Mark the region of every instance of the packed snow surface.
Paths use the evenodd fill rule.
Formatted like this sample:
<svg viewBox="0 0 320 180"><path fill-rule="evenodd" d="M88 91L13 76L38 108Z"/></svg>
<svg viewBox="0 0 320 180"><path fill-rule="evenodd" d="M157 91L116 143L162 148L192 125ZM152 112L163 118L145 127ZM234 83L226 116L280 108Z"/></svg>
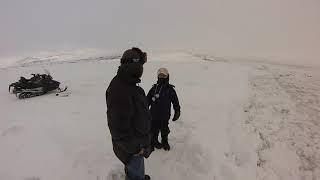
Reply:
<svg viewBox="0 0 320 180"><path fill-rule="evenodd" d="M141 85L147 92L156 81L156 72L158 68L165 67L169 70L171 83L175 85L182 108L182 116L177 122L170 122L171 131L169 141L172 147L172 151L156 150L146 162L146 173L151 175L152 180L275 180L320 180L320 72L318 68L314 68L246 61L237 61L179 52L150 55L144 69ZM48 58L28 58L0 70L1 87L0 92L1 103L0 138L0 180L109 180L112 175L123 172L123 166L113 153L106 115L105 91L109 83L116 73L119 65L119 56L114 54L108 56L77 58L73 56L52 56ZM19 100L13 95L8 93L8 85L23 76L28 77L32 73L43 73L44 69L49 70L54 79L69 87L66 94L58 96L54 93L28 99Z"/></svg>

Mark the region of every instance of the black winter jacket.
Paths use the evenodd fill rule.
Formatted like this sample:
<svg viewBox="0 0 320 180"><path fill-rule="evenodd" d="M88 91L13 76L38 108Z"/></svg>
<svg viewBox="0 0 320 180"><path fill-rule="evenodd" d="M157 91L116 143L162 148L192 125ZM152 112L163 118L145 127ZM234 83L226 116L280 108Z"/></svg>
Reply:
<svg viewBox="0 0 320 180"><path fill-rule="evenodd" d="M148 109L146 97L143 89L135 84L140 82L139 77L142 75L135 75L137 70L134 64L127 64L119 67L118 73L111 82L106 92L107 114L109 129L112 137L113 149L117 157L126 165L134 153L135 154L139 152L141 148L147 148L150 144L151 115Z"/></svg>
<svg viewBox="0 0 320 180"><path fill-rule="evenodd" d="M178 98L175 90L173 85L169 84L169 78L164 82L159 82L152 87L148 93L147 97L148 101L148 105L151 106L150 109L153 121L154 120L169 120L171 115L171 102L174 110L175 112L179 111L180 113L180 107Z"/></svg>

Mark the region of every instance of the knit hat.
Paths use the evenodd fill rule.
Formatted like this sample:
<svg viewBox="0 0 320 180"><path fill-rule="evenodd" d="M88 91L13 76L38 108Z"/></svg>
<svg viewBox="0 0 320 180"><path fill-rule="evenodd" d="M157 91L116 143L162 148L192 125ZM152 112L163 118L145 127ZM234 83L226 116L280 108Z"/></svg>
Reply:
<svg viewBox="0 0 320 180"><path fill-rule="evenodd" d="M139 63L144 64L147 60L147 54L140 49L135 47L131 48L133 49L129 49L124 52L121 58L121 64L135 63Z"/></svg>
<svg viewBox="0 0 320 180"><path fill-rule="evenodd" d="M168 70L165 68L160 68L157 72L158 77L163 78L167 78L169 74Z"/></svg>

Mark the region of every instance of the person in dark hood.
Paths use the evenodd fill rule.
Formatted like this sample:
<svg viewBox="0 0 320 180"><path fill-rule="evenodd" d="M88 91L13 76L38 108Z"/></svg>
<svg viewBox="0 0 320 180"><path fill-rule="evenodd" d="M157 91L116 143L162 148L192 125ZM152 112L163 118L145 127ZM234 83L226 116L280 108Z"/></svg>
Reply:
<svg viewBox="0 0 320 180"><path fill-rule="evenodd" d="M125 166L126 180L149 180L151 176L145 175L144 158L148 158L151 152L151 145L150 147L151 139L151 115L149 110L145 93L143 89L136 84L141 82L140 79L143 73L143 65L147 60L147 54L136 47L125 51L121 59L121 64L116 75L110 83L106 91L107 115L109 129L111 134L114 153Z"/></svg>
<svg viewBox="0 0 320 180"><path fill-rule="evenodd" d="M168 142L168 135L170 132L169 126L169 121L171 114L171 103L173 106L174 112L173 121L179 120L180 114L180 107L178 98L175 90L173 85L169 84L169 71L165 68L160 68L157 73L158 79L157 83L153 85L153 86L148 93L147 97L152 117L152 138L151 142L153 150L155 146L155 148L159 149L163 148L164 150L169 151L170 150L170 146ZM161 144L158 140L159 132L161 132Z"/></svg>

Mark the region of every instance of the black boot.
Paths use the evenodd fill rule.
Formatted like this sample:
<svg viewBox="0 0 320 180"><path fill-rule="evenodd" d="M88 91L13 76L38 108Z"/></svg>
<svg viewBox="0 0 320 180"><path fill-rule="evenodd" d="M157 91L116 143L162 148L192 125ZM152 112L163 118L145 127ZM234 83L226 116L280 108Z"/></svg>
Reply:
<svg viewBox="0 0 320 180"><path fill-rule="evenodd" d="M162 141L162 146L165 151L169 151L170 150L170 146L168 142L168 135L164 136L162 136L162 140L161 143Z"/></svg>
<svg viewBox="0 0 320 180"><path fill-rule="evenodd" d="M153 148L154 150L154 148L161 149L162 148L162 144L158 141L158 134L154 135L153 135L151 144Z"/></svg>
<svg viewBox="0 0 320 180"><path fill-rule="evenodd" d="M144 180L150 180L151 179L149 175L145 175Z"/></svg>

